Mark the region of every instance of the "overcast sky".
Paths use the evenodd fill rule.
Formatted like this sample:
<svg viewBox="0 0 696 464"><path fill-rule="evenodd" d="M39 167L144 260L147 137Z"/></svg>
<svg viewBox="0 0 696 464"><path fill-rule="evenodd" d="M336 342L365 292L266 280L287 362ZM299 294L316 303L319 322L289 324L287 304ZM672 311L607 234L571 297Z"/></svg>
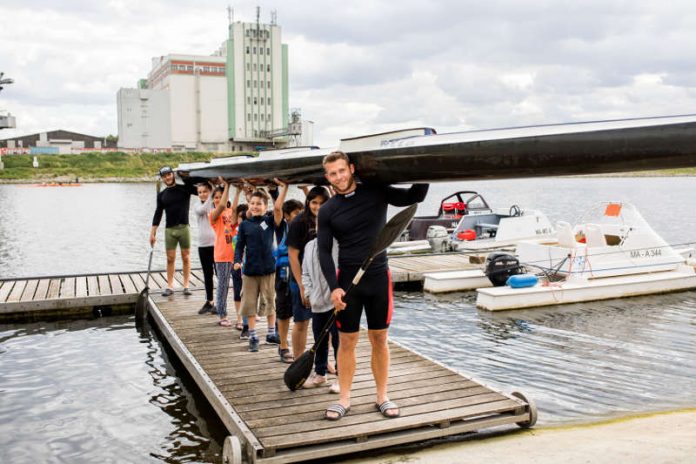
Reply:
<svg viewBox="0 0 696 464"><path fill-rule="evenodd" d="M464 1L286 0L282 1L231 1L235 20L254 21L256 4L262 6L261 19L267 23L274 8L290 53L290 108L300 108L304 118L315 122L315 143L324 146L334 145L341 138L405 127L431 126L441 133L469 129L631 117L696 113L696 1ZM151 57L175 53L210 54L227 38L227 3L218 1L82 0L3 0L0 4L0 71L17 81L0 92L0 108L16 116L18 129L1 131L0 138L61 128L94 135L117 134L116 93L120 87L131 87L149 72Z"/></svg>

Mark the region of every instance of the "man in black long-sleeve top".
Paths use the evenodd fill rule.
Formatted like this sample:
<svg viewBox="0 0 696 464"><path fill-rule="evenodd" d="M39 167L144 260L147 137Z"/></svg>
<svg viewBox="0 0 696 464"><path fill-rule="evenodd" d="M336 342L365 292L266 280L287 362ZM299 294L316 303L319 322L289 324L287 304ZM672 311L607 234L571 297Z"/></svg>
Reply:
<svg viewBox="0 0 696 464"><path fill-rule="evenodd" d="M190 248L191 244L189 222L190 195L197 195L197 189L194 182L206 180L183 177L184 185L177 184L173 170L169 167L163 167L159 173L166 187L157 196L157 206L153 218L149 242L153 248L156 240L156 232L162 218L162 214L166 212L165 243L167 262L167 288L162 292L163 296L171 296L173 291L176 249L178 244L180 248L183 266L183 282L185 295L190 295L189 287L190 269Z"/></svg>
<svg viewBox="0 0 696 464"><path fill-rule="evenodd" d="M385 186L369 186L356 183L354 176L354 166L344 152L333 152L325 157L323 163L326 178L337 193L320 208L318 219L318 245L320 265L331 290L331 300L338 310L337 323L339 334L338 372L340 389L340 400L327 409L325 417L330 420L341 419L350 408L350 397L356 361L355 353L359 335L359 322L364 307L368 326L368 335L372 348L371 364L377 392L375 405L386 418L399 417L400 411L397 405L387 398L387 385L390 359L387 333L393 311L392 285L385 251L376 257L359 283L343 301L345 290L366 258L378 234L385 225L388 204L396 206L406 206L424 200L428 190L428 184L414 184L408 189ZM339 247L338 270L334 266L331 254L334 237Z"/></svg>

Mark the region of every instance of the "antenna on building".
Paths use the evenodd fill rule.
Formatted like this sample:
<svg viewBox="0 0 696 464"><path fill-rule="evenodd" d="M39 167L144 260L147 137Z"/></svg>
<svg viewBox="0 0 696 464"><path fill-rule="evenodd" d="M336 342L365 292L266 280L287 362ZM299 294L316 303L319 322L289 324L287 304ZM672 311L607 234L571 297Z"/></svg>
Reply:
<svg viewBox="0 0 696 464"><path fill-rule="evenodd" d="M256 9L256 16L257 32L260 28L260 10L261 10L260 6L257 6Z"/></svg>
<svg viewBox="0 0 696 464"><path fill-rule="evenodd" d="M229 4L227 8L228 16L228 23L230 26L233 22L233 10L231 6Z"/></svg>
<svg viewBox="0 0 696 464"><path fill-rule="evenodd" d="M277 10L272 10L271 13L271 21L270 21L273 26L277 25Z"/></svg>
<svg viewBox="0 0 696 464"><path fill-rule="evenodd" d="M2 91L3 87L3 85L11 84L15 81L13 79L7 78L3 78L4 74L4 72L0 72L0 91Z"/></svg>

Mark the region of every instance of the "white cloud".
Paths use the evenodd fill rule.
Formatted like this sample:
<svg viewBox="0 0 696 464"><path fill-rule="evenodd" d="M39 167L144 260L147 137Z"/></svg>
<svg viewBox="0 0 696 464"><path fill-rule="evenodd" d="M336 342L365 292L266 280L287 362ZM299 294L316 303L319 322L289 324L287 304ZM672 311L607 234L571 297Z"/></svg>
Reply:
<svg viewBox="0 0 696 464"><path fill-rule="evenodd" d="M305 118L315 121L316 143L330 146L340 138L409 126L433 126L441 132L477 128L696 112L696 40L696 5L691 2L604 1L564 2L542 1L447 1L415 2L308 0L300 3L274 0L263 2L262 21L267 21L270 9L277 9L284 40L290 47L290 107L301 107ZM116 93L119 87L130 87L149 71L151 57L172 53L212 53L226 37L227 11L218 1L113 0L102 3L77 0L60 2L7 0L0 7L0 70L17 81L0 94L0 108L15 113L20 129L3 131L1 137L60 128L101 135L116 132ZM234 3L236 20L254 20L257 1L241 0Z"/></svg>

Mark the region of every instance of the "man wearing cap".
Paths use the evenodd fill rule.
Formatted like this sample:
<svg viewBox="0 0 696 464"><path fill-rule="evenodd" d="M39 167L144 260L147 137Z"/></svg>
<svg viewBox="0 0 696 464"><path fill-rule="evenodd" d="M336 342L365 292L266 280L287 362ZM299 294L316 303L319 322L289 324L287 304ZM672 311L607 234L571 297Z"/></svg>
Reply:
<svg viewBox="0 0 696 464"><path fill-rule="evenodd" d="M197 190L193 178L181 176L185 185L176 184L175 175L171 167L165 166L160 169L159 174L165 185L164 189L158 193L156 210L153 218L150 236L150 244L154 247L157 229L161 221L163 212L166 212L165 244L167 260L167 288L163 290L162 295L169 296L173 294L176 248L180 247L183 266L183 275L184 295L192 295L189 289L190 267L190 248L191 244L189 222L190 195L197 195Z"/></svg>

